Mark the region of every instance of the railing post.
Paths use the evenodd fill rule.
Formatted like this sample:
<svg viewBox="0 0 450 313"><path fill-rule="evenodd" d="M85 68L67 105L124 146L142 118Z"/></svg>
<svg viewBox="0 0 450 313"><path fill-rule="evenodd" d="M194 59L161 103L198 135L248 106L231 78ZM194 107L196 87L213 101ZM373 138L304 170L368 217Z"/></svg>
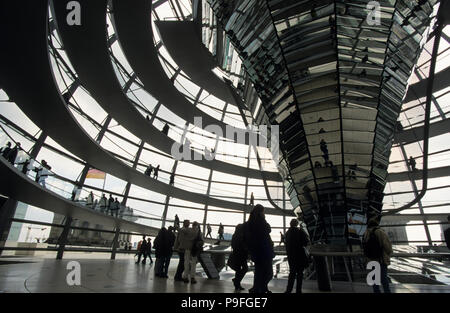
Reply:
<svg viewBox="0 0 450 313"><path fill-rule="evenodd" d="M118 245L118 240L120 232L120 228L118 227L116 227L115 233L113 241L112 246L111 260L114 260L115 258Z"/></svg>
<svg viewBox="0 0 450 313"><path fill-rule="evenodd" d="M67 241L68 236L70 229L71 224L73 220L72 217L68 217L70 216L66 217L66 222L64 226L63 230L58 240L58 250L56 258L57 259L59 260L62 259Z"/></svg>

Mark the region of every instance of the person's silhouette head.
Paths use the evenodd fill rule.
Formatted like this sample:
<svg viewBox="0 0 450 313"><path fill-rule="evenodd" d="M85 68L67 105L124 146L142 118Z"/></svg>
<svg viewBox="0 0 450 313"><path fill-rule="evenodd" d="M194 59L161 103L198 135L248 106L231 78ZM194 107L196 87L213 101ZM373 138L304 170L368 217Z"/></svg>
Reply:
<svg viewBox="0 0 450 313"><path fill-rule="evenodd" d="M300 224L299 223L298 219L292 219L290 222L290 226L292 227L296 227Z"/></svg>

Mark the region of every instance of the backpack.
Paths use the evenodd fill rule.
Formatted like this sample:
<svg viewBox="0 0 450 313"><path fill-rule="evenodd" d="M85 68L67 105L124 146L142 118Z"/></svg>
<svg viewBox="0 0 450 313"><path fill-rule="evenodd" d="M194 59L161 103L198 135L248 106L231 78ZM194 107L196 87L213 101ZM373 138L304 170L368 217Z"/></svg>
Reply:
<svg viewBox="0 0 450 313"><path fill-rule="evenodd" d="M364 254L367 258L372 259L379 259L381 258L383 253L383 249L375 232L377 228L369 232L367 240L363 240L363 248Z"/></svg>

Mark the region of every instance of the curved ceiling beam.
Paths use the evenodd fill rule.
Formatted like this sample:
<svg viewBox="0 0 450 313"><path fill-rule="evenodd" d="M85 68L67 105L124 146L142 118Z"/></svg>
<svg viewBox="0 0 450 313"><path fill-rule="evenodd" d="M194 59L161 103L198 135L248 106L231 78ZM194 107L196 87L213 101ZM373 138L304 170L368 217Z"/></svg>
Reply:
<svg viewBox="0 0 450 313"><path fill-rule="evenodd" d="M113 23L119 39L119 42L129 63L143 84L145 89L149 93L165 105L171 111L188 122L194 124L194 117L201 117L203 125L218 125L222 130L224 135L226 132L226 124L216 119L197 108L190 102L186 98L174 85L164 70L159 60L158 53L153 41L153 33L151 20L152 4L150 0L135 0L131 6L128 1L113 0ZM93 2L91 1L80 1L83 2Z"/></svg>
<svg viewBox="0 0 450 313"><path fill-rule="evenodd" d="M106 9L107 1L81 1L81 13L83 17L83 22L81 26L69 26L66 22L67 11L66 6L67 1L53 1L53 10L57 23L57 28L65 50L71 62L83 85L100 105L107 112L118 122L136 136L165 153L170 154L175 141L161 132L151 124L145 118L130 101L124 92L116 76L109 55L107 39ZM248 174L250 178L261 179L261 173L257 170L251 169L214 159L210 161L206 160L201 154L192 150L190 160L186 161L205 168L236 175ZM266 172L272 180L281 181L278 172Z"/></svg>
<svg viewBox="0 0 450 313"><path fill-rule="evenodd" d="M403 103L407 103L411 101L426 97L427 86L429 78L425 78L420 80L420 81L409 86L405 99L404 98ZM433 92L436 92L448 87L450 79L450 67L448 67L435 74L435 81L433 87Z"/></svg>
<svg viewBox="0 0 450 313"><path fill-rule="evenodd" d="M414 142L422 141L424 136L424 125L400 131L394 135L394 143L402 143L403 145L408 144ZM433 137L449 133L450 125L450 119L446 119L434 123L430 125L429 136Z"/></svg>
<svg viewBox="0 0 450 313"><path fill-rule="evenodd" d="M387 182L409 181L410 179L413 180L420 180L422 179L423 171L421 170L417 170L412 172L407 171L394 173L389 173L387 177ZM428 178L435 178L446 177L450 176L450 166L443 166L445 167L440 167L428 169Z"/></svg>
<svg viewBox="0 0 450 313"><path fill-rule="evenodd" d="M75 119L65 103L56 85L51 67L47 44L48 0L25 0L20 2L10 1L0 3L0 35L5 45L0 51L0 84L5 90L11 100L15 102L30 119L60 145L89 164L118 178L155 192L168 195L182 200L241 211L250 212L251 206L209 197L205 195L180 189L150 178L125 164L106 151L85 132ZM268 214L283 215L277 210L267 209Z"/></svg>
<svg viewBox="0 0 450 313"><path fill-rule="evenodd" d="M193 22L189 21L155 21L160 36L165 46L173 59L178 65L192 80L196 84L223 101L236 105L235 100L230 93L224 81L211 71L218 65L207 48L203 44L196 29L197 25Z"/></svg>

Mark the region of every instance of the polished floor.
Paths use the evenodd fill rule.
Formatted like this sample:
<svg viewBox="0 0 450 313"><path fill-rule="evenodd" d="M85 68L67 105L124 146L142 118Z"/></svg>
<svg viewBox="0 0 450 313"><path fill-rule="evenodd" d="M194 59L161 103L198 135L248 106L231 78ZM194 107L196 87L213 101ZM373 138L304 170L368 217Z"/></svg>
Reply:
<svg viewBox="0 0 450 313"><path fill-rule="evenodd" d="M232 272L222 272L220 280L210 280L202 276L200 266L197 267L197 284L186 284L182 282L174 282L173 277L179 259L172 259L169 271L169 279L155 277L153 265L135 264L133 256L129 255L119 255L116 260L109 260L107 254L94 254L66 253L63 260L55 260L53 255L36 257L0 257L0 292L5 293L17 292L21 293L52 292L115 292L119 293L126 292L130 293L143 292L168 293L233 293L234 289L231 282ZM392 291L398 293L450 293L450 286L407 284L392 284ZM367 293L372 291L371 287L360 283L332 282L333 292ZM67 267L68 261L78 261L80 265L81 286L69 286L66 279L70 271ZM273 278L269 285L269 289L276 294L285 291L287 281L285 277ZM305 281L303 291L307 293L315 293L319 292L316 281ZM252 286L252 273L248 273L242 283L246 290Z"/></svg>

